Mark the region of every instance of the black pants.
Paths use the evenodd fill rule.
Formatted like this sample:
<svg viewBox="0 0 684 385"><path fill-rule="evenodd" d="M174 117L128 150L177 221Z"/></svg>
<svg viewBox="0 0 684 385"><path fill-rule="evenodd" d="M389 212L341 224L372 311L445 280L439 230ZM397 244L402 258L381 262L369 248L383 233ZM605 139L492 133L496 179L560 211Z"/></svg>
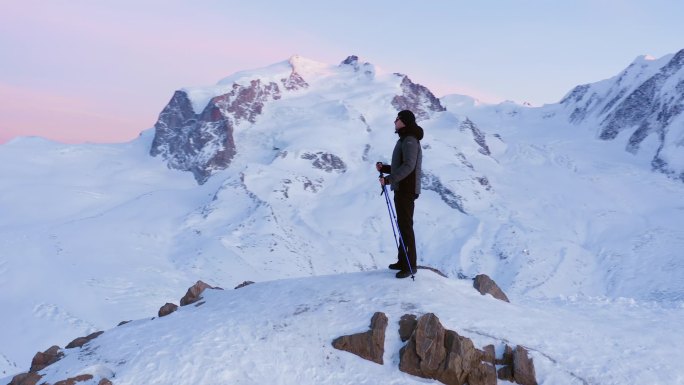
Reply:
<svg viewBox="0 0 684 385"><path fill-rule="evenodd" d="M402 238L406 247L408 254L408 259L411 265L411 270L415 273L417 264L415 237L413 229L413 218L415 203L415 193L406 194L399 191L394 193L394 201L399 229ZM397 258L402 270L408 270L407 261L402 245L400 243Z"/></svg>

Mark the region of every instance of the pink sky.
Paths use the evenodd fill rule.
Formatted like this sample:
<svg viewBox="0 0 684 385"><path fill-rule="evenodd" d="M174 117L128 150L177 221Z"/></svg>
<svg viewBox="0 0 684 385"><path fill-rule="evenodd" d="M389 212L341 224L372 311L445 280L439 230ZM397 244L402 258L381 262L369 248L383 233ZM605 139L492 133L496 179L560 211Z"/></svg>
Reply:
<svg viewBox="0 0 684 385"><path fill-rule="evenodd" d="M16 136L37 135L64 142L115 142L131 140L153 124L175 90L187 86L211 85L234 72L267 66L296 54L333 65L353 53L387 71L404 73L436 94L463 93L490 102L509 100L539 104L556 102L574 86L614 76L640 54L651 54L657 57L683 49L684 24L678 19L684 12L684 2L625 0L578 0L566 3L537 0L522 2L446 2L430 3L408 0L399 7L393 0L329 2L302 0L295 5L289 2L210 0L195 3L179 0L95 2L88 0L22 1L0 2L0 144Z"/></svg>

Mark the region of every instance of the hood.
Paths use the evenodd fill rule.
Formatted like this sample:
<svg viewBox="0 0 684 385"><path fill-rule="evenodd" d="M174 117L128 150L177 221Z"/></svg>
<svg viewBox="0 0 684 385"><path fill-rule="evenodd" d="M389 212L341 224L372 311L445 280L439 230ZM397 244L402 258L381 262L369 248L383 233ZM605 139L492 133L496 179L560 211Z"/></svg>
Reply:
<svg viewBox="0 0 684 385"><path fill-rule="evenodd" d="M415 125L410 125L412 126L407 126L397 131L397 133L402 139L407 136L413 136L420 141L424 136L424 131L421 126Z"/></svg>

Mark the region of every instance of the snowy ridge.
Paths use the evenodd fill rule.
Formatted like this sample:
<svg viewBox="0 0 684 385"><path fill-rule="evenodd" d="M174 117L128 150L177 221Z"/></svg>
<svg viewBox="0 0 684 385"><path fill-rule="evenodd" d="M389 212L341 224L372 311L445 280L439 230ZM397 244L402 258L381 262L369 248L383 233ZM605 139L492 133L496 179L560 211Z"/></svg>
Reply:
<svg viewBox="0 0 684 385"><path fill-rule="evenodd" d="M523 345L530 349L540 384L582 384L673 383L681 372L675 360L668 359L678 354L679 335L675 316L682 316L682 308L671 314L662 314L661 310L620 302L590 303L566 306L551 302L542 308L507 303L476 293L470 280L450 280L423 269L415 282L395 280L387 270L256 283L237 290L206 290L200 305L188 305L163 318L141 319L110 329L81 348L64 349L64 358L40 371L42 381L50 383L84 374L92 374L94 384L104 377L116 384L160 383L178 385L232 383L257 384L372 384L381 379L384 384L422 384L426 380L398 371L399 351L403 345L398 335L398 322L402 315L434 312L443 324L472 339L477 347L493 344L500 358L505 344ZM332 348L331 343L337 336L365 331L371 316L379 310L389 317L385 340L384 364L380 365ZM624 339L623 332L630 329L645 330L657 319L662 326L658 334ZM657 370L644 370L644 356L660 364Z"/></svg>
<svg viewBox="0 0 684 385"><path fill-rule="evenodd" d="M625 142L596 140L595 119L571 124L564 104L531 108L512 103L485 105L447 96L434 105L425 88L402 85L408 77L386 74L352 57L336 67L300 63L303 82L278 80L278 93L253 92L269 86L257 78L234 88L236 93L213 96L200 115L195 112L191 98L182 92L163 112L157 127L130 143L107 145L65 145L35 138L17 139L0 147L0 227L0 308L12 310L0 330L0 353L24 371L34 353L97 330L107 330L123 319L144 319L199 279L228 288L250 279L257 282L357 272L384 277L396 251L384 201L379 195L375 161L388 161L396 140L392 123L397 111L392 100L408 92L429 117L418 122L426 131L422 141L426 187L417 202L415 220L420 264L438 268L454 280L487 273L501 285L516 306L579 317L586 330L602 324L601 316L630 331L613 337L624 351L635 338L648 348L672 331L645 326L657 316L666 320L679 318L684 297L684 265L680 257L684 244L684 184L651 171L652 154L625 151ZM586 360L567 367L590 383L616 383L635 375L630 364L593 364ZM668 366L665 374L644 373L645 379L671 380L683 374ZM535 326L520 343L531 345L548 335ZM482 330L488 333L505 324L504 315ZM281 63L274 79L293 72ZM561 363L564 355L540 349ZM240 94L250 101L263 100L260 104L238 102ZM423 308L441 317L445 309ZM608 349L591 357L612 357ZM635 357L644 355L644 349L631 348ZM285 83L301 87L288 90Z"/></svg>

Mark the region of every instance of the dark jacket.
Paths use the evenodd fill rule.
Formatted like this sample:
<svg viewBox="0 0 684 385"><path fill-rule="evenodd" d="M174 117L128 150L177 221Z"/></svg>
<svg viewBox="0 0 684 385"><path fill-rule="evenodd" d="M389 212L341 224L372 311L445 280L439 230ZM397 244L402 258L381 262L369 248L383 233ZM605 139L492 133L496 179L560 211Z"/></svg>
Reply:
<svg viewBox="0 0 684 385"><path fill-rule="evenodd" d="M417 125L410 125L397 131L399 138L393 151L391 165L384 165L381 171L385 173L390 173L387 177L391 184L391 188L397 193L405 193L412 192L417 195L421 193L421 184L422 152L420 141L423 137L424 133L422 128Z"/></svg>

